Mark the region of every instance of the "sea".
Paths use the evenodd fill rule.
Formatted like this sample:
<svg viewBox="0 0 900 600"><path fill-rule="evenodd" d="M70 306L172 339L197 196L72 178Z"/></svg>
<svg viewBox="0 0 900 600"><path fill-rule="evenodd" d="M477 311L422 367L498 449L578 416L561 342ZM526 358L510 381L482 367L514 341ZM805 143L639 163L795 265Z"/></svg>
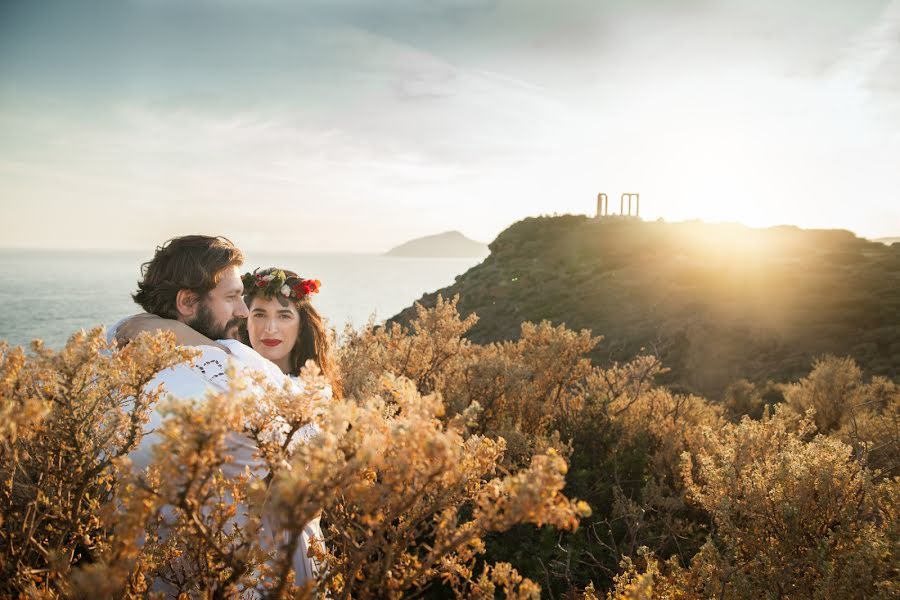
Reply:
<svg viewBox="0 0 900 600"><path fill-rule="evenodd" d="M14 346L27 345L34 339L41 339L49 347L59 350L73 333L101 325L110 326L121 318L142 311L130 298L140 277L141 264L152 258L152 252L83 250L64 251L0 249L0 339ZM332 327L341 332L347 324L357 330L371 321L379 323L411 305L425 294L452 284L455 278L480 262L482 258L406 258L367 254L286 254L246 253L245 269L274 266L295 270L303 277L322 280L321 291L313 299L314 304Z"/></svg>

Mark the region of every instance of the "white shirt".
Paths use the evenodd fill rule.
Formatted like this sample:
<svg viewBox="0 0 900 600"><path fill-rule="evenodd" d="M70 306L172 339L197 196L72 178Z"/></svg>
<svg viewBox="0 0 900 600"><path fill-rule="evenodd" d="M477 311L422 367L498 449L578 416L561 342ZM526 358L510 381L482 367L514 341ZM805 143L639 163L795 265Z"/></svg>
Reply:
<svg viewBox="0 0 900 600"><path fill-rule="evenodd" d="M164 391L177 398L202 401L210 395L227 391L230 383L227 373L228 366L233 366L237 375L250 372L260 372L264 374L267 383L281 388L288 382L300 391L302 384L297 380L286 375L273 363L248 346L236 340L219 340L218 343L227 347L231 355L214 346L194 346L201 354L189 362L181 363L160 371L146 387L152 390L161 383ZM223 465L223 473L228 477L234 477L248 469L259 477L264 477L267 471L254 442L248 436L235 432L226 439L226 452L235 458L231 463ZM306 556L310 537L314 535L321 540L323 535L317 518L305 525L301 543L294 557L295 581L298 585L316 576L319 568L314 561ZM163 423L163 417L154 406L144 430L145 432L138 447L128 455L135 468L142 471L152 462L153 449L159 441L156 431ZM107 332L107 339L110 344L114 342L117 329L131 317L126 317L113 325ZM306 441L316 432L314 426L306 426L299 432ZM251 385L247 392L262 397L265 391ZM239 517L247 511L246 507L237 507ZM277 535L269 526L270 534Z"/></svg>

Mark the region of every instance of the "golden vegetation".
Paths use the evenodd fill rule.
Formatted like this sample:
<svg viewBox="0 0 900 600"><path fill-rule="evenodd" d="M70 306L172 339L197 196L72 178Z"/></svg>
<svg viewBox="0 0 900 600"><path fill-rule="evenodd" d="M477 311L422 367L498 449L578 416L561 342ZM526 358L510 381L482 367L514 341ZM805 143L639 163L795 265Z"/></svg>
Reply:
<svg viewBox="0 0 900 600"><path fill-rule="evenodd" d="M501 436L511 442L506 464L514 470L529 453L551 446L569 457L568 494L588 501L594 512L576 533L555 535L522 526L488 540L488 559L510 561L552 593L590 596L598 586L616 598L889 597L897 592L899 546L897 510L900 491L900 389L891 381L877 377L867 382L853 360L826 356L816 362L810 374L795 383L755 385L746 381L735 382L720 405L694 395L674 393L656 382L667 371L656 358L642 354L627 362L598 366L585 359L602 342L587 331L575 332L562 326L523 324L517 340L480 345L463 337L476 320L459 318L455 304L439 297L431 310L419 306L410 330L395 324L348 335L342 359L346 372L367 373L390 371L444 397L450 418L476 403L483 407L473 427L488 437ZM357 378L352 386L369 385Z"/></svg>
<svg viewBox="0 0 900 600"><path fill-rule="evenodd" d="M333 400L321 393L325 381L315 372L304 373L305 393L270 389L262 396L240 386L202 402L161 400L145 385L159 369L185 358L170 339L143 337L121 352L107 352L97 332L75 336L58 355L38 347L29 354L4 347L0 361L2 481L0 539L0 595L145 597L156 589L211 598L253 593L265 597L399 597L403 596L625 598L806 598L897 597L900 548L900 389L887 378L866 379L853 360L825 356L795 383L761 385L738 380L720 404L662 387L667 370L656 357L642 353L623 363L594 364L589 358L603 342L586 330L578 332L547 323L523 324L517 340L478 345L466 338L477 317L460 318L456 301L438 299L433 308L419 307L409 329L396 324L347 332L339 354L347 399ZM323 567L318 581L305 588L293 588L292 562L304 525L321 514L324 536L311 547ZM169 414L158 433L156 461L142 477L134 476L126 458L151 407ZM246 471L233 462L236 435L253 443L260 459Z"/></svg>
<svg viewBox="0 0 900 600"><path fill-rule="evenodd" d="M504 563L485 565L476 561L484 552L483 536L524 522L573 530L589 510L561 495L567 463L551 449L532 458L513 474L499 467L505 443L470 432L466 425L477 408L442 422L443 407L436 395L421 396L409 381L384 374L370 393L356 401L333 400L321 392L326 382L314 372L305 373L306 392L271 389L261 398L243 385L204 400L158 400L158 390L144 388L156 371L186 358L170 338L141 337L121 352L108 352L100 331L76 335L58 355L37 347L31 356L4 347L2 357L2 411L17 416L2 437L3 481L0 563L3 596L25 594L34 597L140 597L152 592L226 597L253 592L265 597L302 597L327 592L330 597L398 597L439 583L461 596L488 595L503 589L509 597L536 597L539 587ZM315 586L293 589L292 558L305 523L321 513L326 537L312 546L324 569ZM153 405L169 416L159 430L154 463L140 478L132 474L127 461ZM233 467L235 435L254 440L259 449L258 467L242 471ZM316 436L300 442L302 428L314 423Z"/></svg>
<svg viewBox="0 0 900 600"><path fill-rule="evenodd" d="M897 507L900 490L899 479L880 479L853 458L851 448L832 437L816 435L812 421L779 409L774 416L767 415L760 421L746 419L739 424L727 424L720 433L707 428L704 432L710 443L705 450L683 457L683 471L689 501L700 506L712 520L709 538L685 568L676 556L663 563L646 547L640 548L635 559L623 559L624 572L618 576L608 598L895 598L900 591L897 557L900 546Z"/></svg>
<svg viewBox="0 0 900 600"><path fill-rule="evenodd" d="M185 359L185 352L174 347L174 339L142 339L120 352L106 355L98 333L74 335L64 350L57 354L35 343L29 356L20 348L0 347L0 413L5 417L0 442L0 507L2 552L0 556L0 595L11 595L13 591L67 590L61 580L73 564L90 562L100 556L119 553L110 517L124 472L128 470L127 454L139 443L143 424L158 397L158 391L144 389L158 370Z"/></svg>

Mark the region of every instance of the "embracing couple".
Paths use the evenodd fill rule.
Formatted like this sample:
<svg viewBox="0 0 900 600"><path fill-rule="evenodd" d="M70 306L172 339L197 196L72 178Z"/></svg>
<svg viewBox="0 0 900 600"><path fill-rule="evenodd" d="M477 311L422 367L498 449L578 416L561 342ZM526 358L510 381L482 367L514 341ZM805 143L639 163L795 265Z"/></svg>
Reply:
<svg viewBox="0 0 900 600"><path fill-rule="evenodd" d="M165 392L181 398L203 398L207 392L222 392L229 388L227 369L229 365L239 374L244 371L264 374L267 383L277 386L302 385L296 380L307 361L313 361L330 383L330 388L324 392L341 396L340 381L331 351L330 337L321 317L312 305L310 296L319 290L319 280L301 278L294 272L278 268L259 269L240 275L245 257L227 238L196 235L173 238L157 249L152 260L142 266L142 277L133 298L146 312L120 320L108 332L109 339L122 347L141 332L172 331L181 345L196 347L198 355L195 359L160 372L153 384L161 384ZM317 518L306 526L302 541L294 558L295 582L300 584L315 577L319 567L307 552L311 537L323 538ZM232 476L245 470L261 473L261 464L256 447L249 438L236 433L229 448L234 460L228 466ZM162 415L153 411L140 445L130 456L136 468L143 469L152 461L153 446L158 442L153 432L162 422ZM307 439L316 433L312 429L304 434Z"/></svg>

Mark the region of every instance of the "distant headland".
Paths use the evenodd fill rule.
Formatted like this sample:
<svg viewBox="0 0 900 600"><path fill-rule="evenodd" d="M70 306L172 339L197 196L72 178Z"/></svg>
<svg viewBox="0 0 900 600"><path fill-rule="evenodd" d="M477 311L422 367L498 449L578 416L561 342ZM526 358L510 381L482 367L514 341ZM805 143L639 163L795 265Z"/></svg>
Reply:
<svg viewBox="0 0 900 600"><path fill-rule="evenodd" d="M387 252L385 256L400 257L425 257L432 258L436 257L459 258L483 257L488 256L489 250L487 245L468 238L458 231L449 231L442 233L423 237L412 240L393 248Z"/></svg>

